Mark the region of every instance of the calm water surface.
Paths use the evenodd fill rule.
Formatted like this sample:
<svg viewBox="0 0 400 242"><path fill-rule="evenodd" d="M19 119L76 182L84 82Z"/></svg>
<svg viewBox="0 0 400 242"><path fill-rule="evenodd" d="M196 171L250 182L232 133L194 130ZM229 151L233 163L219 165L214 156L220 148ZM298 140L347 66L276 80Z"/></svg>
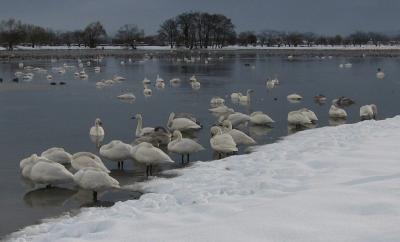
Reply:
<svg viewBox="0 0 400 242"><path fill-rule="evenodd" d="M398 103L400 87L400 58L337 58L322 60L314 58L305 58L289 62L285 58L256 55L242 55L238 53L225 55L223 61L213 60L208 65L199 63L188 64L178 63L168 59L152 60L121 65L121 59L107 58L101 61L102 73L94 73L93 66L85 68L90 77L86 80L74 79L74 69L69 70L63 75L52 73L51 68L66 63L77 66L77 60L59 60L55 63L45 60L24 61L25 65L47 68L57 81L64 81L68 84L64 86L49 86L46 75L37 73L31 82L22 82L17 84L7 83L0 84L0 151L0 193L0 237L28 225L36 223L41 219L58 215L68 211L76 212L81 207L90 206L91 194L68 185L62 188L42 189L34 186L20 176L19 161L23 158L51 147L63 147L71 153L86 151L97 153L97 149L88 136L89 129L93 124L95 118L100 117L106 130L105 142L118 139L128 143L133 142L136 122L130 118L137 113L142 113L145 127L165 126L170 112L189 112L194 114L205 127L193 135L207 150L190 156L192 160L212 161L213 155L209 143L209 128L217 119L208 112L210 98L214 96L226 97L226 104L237 111L249 114L254 111L263 111L276 121L273 128L257 127L243 128L260 144L270 143L288 134L287 113L305 106L315 111L319 119L318 127L330 125L328 115L331 99L341 96L348 96L355 100L356 104L346 109L349 116L346 123L359 122L359 105L374 103L378 106L380 120L399 114ZM119 180L122 185L144 180L144 168L129 162L125 166L125 171L117 171L115 163L104 161L112 171L111 175ZM110 192L100 195L101 205L110 205L114 202L138 198L142 191ZM147 99L143 95L142 78L147 77L154 82L157 74L166 80L166 88L162 90L153 89L153 95ZM251 105L247 107L232 103L229 99L230 93L239 91L244 93L250 88L255 90ZM10 80L18 69L18 62L1 62L0 67L0 77L6 81ZM111 79L114 73L128 78L125 82L101 89L95 88L95 83L102 79ZM266 90L265 79L277 75L282 84L271 90ZM126 92L133 92L137 99L132 103L119 101L116 96ZM287 102L286 95L299 92L304 98L302 102L294 104ZM195 73L201 84L201 90L192 90L188 80ZM326 105L319 105L313 102L313 96L321 93L329 98ZM386 74L385 80L376 80L375 75L377 67L383 68ZM179 77L182 81L181 86L173 87L169 86L169 79ZM354 63L351 69L339 69L338 64L347 62ZM175 165L165 166L160 169L180 167L179 162ZM175 160L180 162L180 156L170 155ZM241 147L240 153L246 152L246 147Z"/></svg>

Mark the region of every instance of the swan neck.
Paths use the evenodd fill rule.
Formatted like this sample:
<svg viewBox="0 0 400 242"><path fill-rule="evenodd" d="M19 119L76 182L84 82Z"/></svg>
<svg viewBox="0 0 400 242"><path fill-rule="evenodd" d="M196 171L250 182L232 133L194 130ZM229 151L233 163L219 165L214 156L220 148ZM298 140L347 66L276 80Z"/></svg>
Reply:
<svg viewBox="0 0 400 242"><path fill-rule="evenodd" d="M142 124L143 126L142 122L142 118L140 117L138 117L137 120L136 135L136 136L140 136L140 134L142 130Z"/></svg>

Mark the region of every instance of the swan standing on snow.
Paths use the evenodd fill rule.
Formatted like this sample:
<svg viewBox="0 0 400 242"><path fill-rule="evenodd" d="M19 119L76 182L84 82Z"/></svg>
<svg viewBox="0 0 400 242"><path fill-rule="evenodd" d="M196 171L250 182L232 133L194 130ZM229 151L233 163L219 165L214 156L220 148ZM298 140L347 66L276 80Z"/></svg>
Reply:
<svg viewBox="0 0 400 242"><path fill-rule="evenodd" d="M369 105L365 105L361 107L360 108L360 116L361 120L363 120L376 119L377 113L377 106L375 104L371 104Z"/></svg>
<svg viewBox="0 0 400 242"><path fill-rule="evenodd" d="M168 129L170 129L171 131L180 130L178 131L196 130L201 129L201 126L195 122L187 118L175 118L175 113L172 112L169 117L167 125Z"/></svg>
<svg viewBox="0 0 400 242"><path fill-rule="evenodd" d="M192 153L198 152L205 149L205 148L193 140L192 139L184 138L183 139L182 134L179 130L175 130L173 133L172 140L168 145L168 151L182 155L182 163L184 163L184 155L187 155L187 162L189 162L189 155Z"/></svg>
<svg viewBox="0 0 400 242"><path fill-rule="evenodd" d="M118 140L114 140L109 143L102 146L99 151L100 155L106 158L107 159L118 163L118 167L119 169L123 169L124 161L130 159L130 151L132 147L131 145L124 143L123 142Z"/></svg>
<svg viewBox="0 0 400 242"><path fill-rule="evenodd" d="M334 105L331 105L329 112L329 116L330 118L334 118L345 119L347 116L347 114L345 110L340 108L333 104Z"/></svg>
<svg viewBox="0 0 400 242"><path fill-rule="evenodd" d="M237 145L252 145L256 144L256 141L252 138L243 132L239 130L235 129L232 128L232 123L228 120L226 120L222 122L223 127L227 130L224 133L231 135L234 141Z"/></svg>
<svg viewBox="0 0 400 242"><path fill-rule="evenodd" d="M64 150L63 148L53 147L54 148L50 148L45 151L41 153L41 157L47 158L48 159L57 163L64 164L70 164L71 162L72 155Z"/></svg>
<svg viewBox="0 0 400 242"><path fill-rule="evenodd" d="M102 126L102 121L98 118L96 118L95 123L95 125L91 127L90 132L90 136L104 136L105 134L104 130Z"/></svg>
<svg viewBox="0 0 400 242"><path fill-rule="evenodd" d="M260 111L257 111L250 114L250 123L254 125L270 125L275 122L275 121L271 119L268 115Z"/></svg>
<svg viewBox="0 0 400 242"><path fill-rule="evenodd" d="M152 175L152 166L158 164L160 164L166 162L174 163L174 161L166 154L160 149L155 147L151 144L146 142L144 142L132 147L131 152L131 157L138 162L146 165L146 174L147 176Z"/></svg>
<svg viewBox="0 0 400 242"><path fill-rule="evenodd" d="M143 119L141 114L137 114L131 119L135 119L137 120L137 124L136 131L135 133L136 137L140 137L154 132L154 128L152 127L147 127L143 128Z"/></svg>
<svg viewBox="0 0 400 242"><path fill-rule="evenodd" d="M223 134L221 129L217 126L213 126L211 129L211 134L212 138L210 140L210 144L213 150L217 152L220 159L222 154L228 154L239 151L231 135L227 134L228 133Z"/></svg>
<svg viewBox="0 0 400 242"><path fill-rule="evenodd" d="M64 166L58 163L45 159L39 159L31 168L29 177L33 182L46 185L47 187L51 187L53 185L57 185L62 184L69 183L73 181L73 177L72 173L67 170Z"/></svg>
<svg viewBox="0 0 400 242"><path fill-rule="evenodd" d="M71 164L72 168L73 168L78 171L79 170L90 167L94 168L99 169L107 173L111 173L110 172L105 166L100 158L94 154L93 154L89 152L77 152L79 153L75 153L72 157Z"/></svg>
<svg viewBox="0 0 400 242"><path fill-rule="evenodd" d="M93 191L93 201L97 202L97 192L115 188L117 189L120 188L118 181L110 176L105 172L103 170L90 167L91 168L85 168L78 171L73 177L73 179L78 186L84 189Z"/></svg>

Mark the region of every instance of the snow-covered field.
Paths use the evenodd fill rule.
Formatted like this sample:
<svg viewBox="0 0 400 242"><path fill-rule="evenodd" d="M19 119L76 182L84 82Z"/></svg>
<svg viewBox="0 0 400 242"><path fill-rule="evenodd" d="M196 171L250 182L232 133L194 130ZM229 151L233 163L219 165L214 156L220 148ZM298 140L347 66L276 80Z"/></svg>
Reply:
<svg viewBox="0 0 400 242"><path fill-rule="evenodd" d="M230 46L227 46L221 49L219 48L215 49L209 48L210 51L215 50L280 50L342 50L396 50L400 49L400 45L385 45L377 46L373 45L351 46L322 46L316 45L311 47L303 46L291 47L287 46L276 47L260 46L243 46L234 45ZM16 46L14 50L64 50L91 49L86 47L70 46L72 47L64 46L38 46L34 48L27 46ZM137 49L142 50L171 50L170 46L138 46ZM124 46L111 46L98 46L97 49L114 50L128 49ZM7 50L3 47L0 47L0 51L3 50Z"/></svg>
<svg viewBox="0 0 400 242"><path fill-rule="evenodd" d="M177 177L168 179L155 177L148 181L133 185L148 192L141 199L118 203L110 208L88 208L76 216L48 220L41 224L28 227L12 235L10 240L47 241L214 241L360 241L400 241L400 116L382 121L367 121L334 127L327 127L305 131L289 136L277 143L258 147L255 152L247 155L235 156L212 162L198 162L188 168L172 171L181 174Z"/></svg>

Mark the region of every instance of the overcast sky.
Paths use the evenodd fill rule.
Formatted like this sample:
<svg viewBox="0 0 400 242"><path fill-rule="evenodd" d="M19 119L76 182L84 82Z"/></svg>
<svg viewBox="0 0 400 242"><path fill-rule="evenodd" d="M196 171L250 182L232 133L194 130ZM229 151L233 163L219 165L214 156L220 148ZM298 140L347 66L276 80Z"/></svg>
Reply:
<svg viewBox="0 0 400 242"><path fill-rule="evenodd" d="M357 30L367 30L383 32L399 31L400 27L400 0L140 0L0 0L0 18L5 19L11 17L30 23L53 28L57 30L72 30L82 28L89 22L99 20L104 24L108 32L113 33L122 25L126 23L135 23L145 30L146 34L152 34L156 32L161 22L184 11L205 11L213 13L221 13L231 18L236 27L237 31L250 30L258 31L264 29L284 30L289 31L312 31L318 33L329 34L336 33L345 34Z"/></svg>

